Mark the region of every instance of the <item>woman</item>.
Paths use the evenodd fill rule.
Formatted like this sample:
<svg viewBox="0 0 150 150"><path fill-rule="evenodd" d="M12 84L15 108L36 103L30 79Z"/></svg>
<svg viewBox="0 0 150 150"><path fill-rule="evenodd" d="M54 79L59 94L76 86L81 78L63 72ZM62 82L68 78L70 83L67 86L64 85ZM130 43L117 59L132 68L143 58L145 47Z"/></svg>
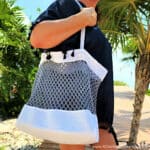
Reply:
<svg viewBox="0 0 150 150"><path fill-rule="evenodd" d="M95 11L95 8L99 0L80 0L81 5L84 7L81 11L75 0L57 0L51 4L36 20L33 24L31 28L31 32L30 39L31 45L35 48L39 48L45 51L57 51L62 50L65 58L66 50L79 48L80 34L80 30L86 26L85 49L99 62L108 70L108 73L102 84L100 85L97 98L97 114L99 125L99 133L101 138L99 142L92 146L96 149L101 149L101 150L105 149L116 150L115 146L117 143L116 137L112 125L113 121L114 109L114 100L113 81L112 58L112 50L110 45L107 40L99 29L96 24L97 20L97 15ZM86 146L82 145L74 145L60 144L60 150L84 150Z"/></svg>

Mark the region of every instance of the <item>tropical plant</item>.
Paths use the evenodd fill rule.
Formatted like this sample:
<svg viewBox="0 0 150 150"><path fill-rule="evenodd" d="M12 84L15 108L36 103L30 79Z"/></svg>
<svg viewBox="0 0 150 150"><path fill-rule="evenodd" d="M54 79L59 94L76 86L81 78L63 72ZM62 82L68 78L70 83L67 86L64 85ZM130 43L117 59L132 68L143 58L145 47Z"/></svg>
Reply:
<svg viewBox="0 0 150 150"><path fill-rule="evenodd" d="M144 0L146 1L140 0L101 0L98 6L101 16L99 20L98 19L98 23L101 28L106 34L110 41L113 47L116 48L120 43L122 47L122 48L132 52L133 56L130 58L134 58L136 64L135 73L136 80L135 85L135 101L133 107L134 107L133 118L131 124L130 134L129 138L128 145L131 145L136 144L137 140L138 131L140 123L141 114L143 101L144 101L145 92L148 90L148 86L150 82L150 5L149 0Z"/></svg>
<svg viewBox="0 0 150 150"><path fill-rule="evenodd" d="M33 54L28 41L27 38L28 26L24 24L24 16L22 13L21 9L17 6L14 5L15 1L13 0L1 0L0 3L0 114L4 117L10 117L17 116L22 106L25 102L29 96L31 88L31 85L33 81L36 68L34 68L36 63L36 60Z"/></svg>

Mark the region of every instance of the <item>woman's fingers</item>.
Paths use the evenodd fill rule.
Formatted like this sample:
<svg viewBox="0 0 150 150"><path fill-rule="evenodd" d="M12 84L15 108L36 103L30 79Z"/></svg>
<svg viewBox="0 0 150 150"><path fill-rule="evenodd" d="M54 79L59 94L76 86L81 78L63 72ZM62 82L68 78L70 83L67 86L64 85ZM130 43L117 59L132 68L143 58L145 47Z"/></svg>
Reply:
<svg viewBox="0 0 150 150"><path fill-rule="evenodd" d="M82 16L83 14L84 19L86 22L87 26L92 26L96 25L97 19L97 14L94 7L87 7L89 8L84 8L81 10Z"/></svg>

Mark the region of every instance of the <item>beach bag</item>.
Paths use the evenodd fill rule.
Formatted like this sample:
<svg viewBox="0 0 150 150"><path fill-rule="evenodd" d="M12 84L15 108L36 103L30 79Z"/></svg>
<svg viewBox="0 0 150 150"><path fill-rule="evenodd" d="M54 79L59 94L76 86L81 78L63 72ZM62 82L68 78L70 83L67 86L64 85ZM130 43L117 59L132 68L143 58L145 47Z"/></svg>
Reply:
<svg viewBox="0 0 150 150"><path fill-rule="evenodd" d="M98 122L96 114L96 105L98 89L100 85L107 73L107 70L98 62L84 49L85 33L85 27L81 32L80 45L79 49L72 50L68 50L66 54L66 59L64 59L62 51L50 51L51 59L47 59L47 54L45 53L42 54L41 59L38 70L36 74L35 80L32 88L31 95L28 101L23 107L17 119L16 124L17 128L38 138L51 141L56 143L65 144L90 144L95 143L99 141L99 135ZM74 56L71 55L74 50Z"/></svg>

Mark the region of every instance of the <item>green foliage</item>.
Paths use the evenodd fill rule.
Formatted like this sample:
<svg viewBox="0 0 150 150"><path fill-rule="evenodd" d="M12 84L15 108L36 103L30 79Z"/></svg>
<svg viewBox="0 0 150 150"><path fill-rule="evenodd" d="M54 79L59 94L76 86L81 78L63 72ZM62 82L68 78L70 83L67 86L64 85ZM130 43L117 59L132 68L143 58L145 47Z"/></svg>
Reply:
<svg viewBox="0 0 150 150"><path fill-rule="evenodd" d="M128 55L121 60L125 61L128 61L129 59L129 61L132 60L135 62L136 62L136 61L139 57L138 42L136 39L137 38L130 38L126 41L125 45L122 50L123 52L123 54Z"/></svg>
<svg viewBox="0 0 150 150"><path fill-rule="evenodd" d="M3 37L1 38L0 39L0 43L1 47L4 46L9 45L14 46L20 48L24 45L18 43L23 43L26 39L25 40L27 33L27 26L23 24L23 22L24 18L20 8L18 6L14 6L14 0L1 0L0 3L0 37ZM23 35L24 33L24 37Z"/></svg>
<svg viewBox="0 0 150 150"><path fill-rule="evenodd" d="M2 69L2 72L0 80L1 85L0 88L0 102L2 107L1 110L4 117L5 114L5 117L16 116L19 112L23 104L25 103L29 96L30 95L31 87L35 73L34 69L33 69L35 64L35 60L31 51L29 47L27 49L23 49L19 50L18 48L12 47L7 47L8 52L6 53L3 49L3 54L1 59L1 63L3 64L4 69Z"/></svg>
<svg viewBox="0 0 150 150"><path fill-rule="evenodd" d="M136 38L130 38L129 40L128 38L128 42L127 40L125 46L123 49L123 53L127 53L128 54L129 53L136 52L138 48L137 44L138 46L138 40L137 42Z"/></svg>
<svg viewBox="0 0 150 150"><path fill-rule="evenodd" d="M0 150L6 150L8 149L4 146L0 146Z"/></svg>
<svg viewBox="0 0 150 150"><path fill-rule="evenodd" d="M150 15L150 5L149 0L141 1L143 0L137 0L133 1L129 0L101 0L98 6L101 15L100 19L98 23L101 28L106 34L110 41L113 47L116 48L120 43L124 49L127 45L126 41L130 41L130 37L133 41L133 38L136 39L136 48L137 46L140 53L144 53L146 49L148 43L147 38L148 40L148 30ZM134 51L136 50L135 48Z"/></svg>
<svg viewBox="0 0 150 150"><path fill-rule="evenodd" d="M149 88L146 92L146 95L150 96L150 90Z"/></svg>
<svg viewBox="0 0 150 150"><path fill-rule="evenodd" d="M121 81L114 81L114 85L117 86L126 86L127 84Z"/></svg>
<svg viewBox="0 0 150 150"><path fill-rule="evenodd" d="M30 47L29 40L28 42L27 37L28 27L22 22L24 21L24 17L22 14L21 10L18 6L14 6L14 0L1 0L0 3L0 114L4 117L2 118L11 117L16 117L20 111L23 105L28 99L30 94L31 88L37 68L37 60L34 56L32 51Z"/></svg>
<svg viewBox="0 0 150 150"><path fill-rule="evenodd" d="M41 13L41 8L38 7L36 10L38 13Z"/></svg>

